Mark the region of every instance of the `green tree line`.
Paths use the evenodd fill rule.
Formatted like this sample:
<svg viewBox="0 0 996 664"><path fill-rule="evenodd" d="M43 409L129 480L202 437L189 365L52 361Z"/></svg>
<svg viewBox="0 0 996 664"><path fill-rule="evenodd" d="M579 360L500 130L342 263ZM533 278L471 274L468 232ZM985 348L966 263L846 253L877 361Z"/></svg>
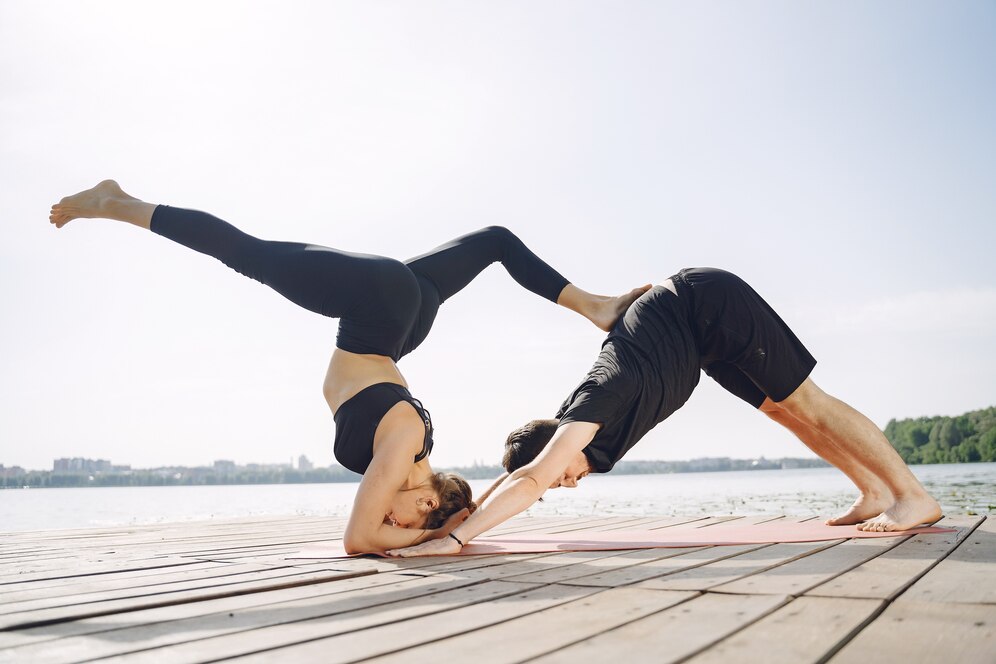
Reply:
<svg viewBox="0 0 996 664"><path fill-rule="evenodd" d="M953 417L941 416L899 420L890 420L883 432L906 463L917 464L981 462L996 462L996 406Z"/></svg>

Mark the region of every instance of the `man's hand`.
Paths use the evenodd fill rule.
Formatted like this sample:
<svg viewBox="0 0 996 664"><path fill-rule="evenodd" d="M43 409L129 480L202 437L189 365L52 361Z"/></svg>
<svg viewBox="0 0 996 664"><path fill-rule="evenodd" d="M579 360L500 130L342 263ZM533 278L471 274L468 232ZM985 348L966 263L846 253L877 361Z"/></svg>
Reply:
<svg viewBox="0 0 996 664"><path fill-rule="evenodd" d="M410 557L440 555L456 555L461 551L462 547L456 540L447 536L445 536L440 539L434 539L415 546L398 549L394 549L386 551L386 555L393 557ZM453 526L455 528L457 524Z"/></svg>

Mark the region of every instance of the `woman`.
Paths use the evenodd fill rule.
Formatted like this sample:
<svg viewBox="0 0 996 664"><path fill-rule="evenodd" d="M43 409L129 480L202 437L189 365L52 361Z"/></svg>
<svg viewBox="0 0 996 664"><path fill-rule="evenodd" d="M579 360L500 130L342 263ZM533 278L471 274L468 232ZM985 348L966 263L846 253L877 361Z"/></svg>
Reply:
<svg viewBox="0 0 996 664"><path fill-rule="evenodd" d="M345 533L344 544L348 552L379 552L445 536L476 507L466 481L454 474L433 473L427 458L432 448L432 426L428 413L411 394L395 363L425 340L441 303L462 289L489 264L500 260L513 278L525 288L582 315L606 331L646 287L615 298L595 296L577 288L533 254L508 229L491 227L466 235L406 263L383 257L349 253L315 245L259 240L206 213L147 203L124 193L115 181L107 180L86 191L65 198L51 208L50 221L59 228L75 218L106 218L130 223L217 258L235 270L270 287L298 305L325 316L340 318L336 347L327 372L323 391L336 423L334 453L341 465L363 475Z"/></svg>

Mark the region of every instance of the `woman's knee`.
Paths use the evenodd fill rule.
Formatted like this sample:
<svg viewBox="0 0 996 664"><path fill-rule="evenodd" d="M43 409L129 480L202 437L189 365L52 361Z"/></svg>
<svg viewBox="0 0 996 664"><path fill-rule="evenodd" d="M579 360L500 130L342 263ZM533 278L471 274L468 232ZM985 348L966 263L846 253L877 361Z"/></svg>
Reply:
<svg viewBox="0 0 996 664"><path fill-rule="evenodd" d="M519 238L510 230L504 226L492 225L481 229L479 233L497 246L501 248L502 254L509 247L520 242Z"/></svg>

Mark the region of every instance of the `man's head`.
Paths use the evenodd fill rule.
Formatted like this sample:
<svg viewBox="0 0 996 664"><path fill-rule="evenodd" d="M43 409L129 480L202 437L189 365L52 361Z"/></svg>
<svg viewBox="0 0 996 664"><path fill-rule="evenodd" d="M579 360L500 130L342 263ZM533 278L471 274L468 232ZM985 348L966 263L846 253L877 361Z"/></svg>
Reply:
<svg viewBox="0 0 996 664"><path fill-rule="evenodd" d="M505 444L505 451L502 462L508 474L532 462L551 440L559 425L559 419L541 419L532 421L510 433ZM579 452L562 474L550 487L576 487L578 481L591 471L590 464L583 452Z"/></svg>

